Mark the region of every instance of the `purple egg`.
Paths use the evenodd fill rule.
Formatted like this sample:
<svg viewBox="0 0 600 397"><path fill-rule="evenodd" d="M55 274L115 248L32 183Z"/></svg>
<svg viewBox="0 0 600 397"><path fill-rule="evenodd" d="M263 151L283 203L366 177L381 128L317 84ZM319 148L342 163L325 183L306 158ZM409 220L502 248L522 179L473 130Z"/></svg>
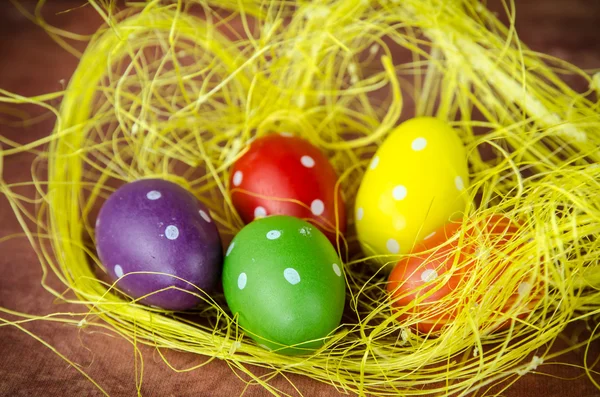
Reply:
<svg viewBox="0 0 600 397"><path fill-rule="evenodd" d="M222 266L222 251L220 237L216 226L210 217L207 208L185 189L171 182L159 179L145 179L126 184L109 197L101 209L96 224L96 241L99 258L114 281L125 275L117 284L119 288L135 299L152 293L140 302L172 310L184 310L193 308L200 302L199 298L185 291L201 294L197 287L209 293L219 280ZM126 274L140 271L160 272L175 276L148 274ZM153 293L169 287L176 287L158 293Z"/></svg>

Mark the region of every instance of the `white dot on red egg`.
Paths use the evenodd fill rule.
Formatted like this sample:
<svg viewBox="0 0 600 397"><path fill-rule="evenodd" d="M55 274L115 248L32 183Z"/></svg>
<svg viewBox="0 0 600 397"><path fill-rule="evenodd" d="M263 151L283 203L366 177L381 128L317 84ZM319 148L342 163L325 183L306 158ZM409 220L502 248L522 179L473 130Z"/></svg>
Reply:
<svg viewBox="0 0 600 397"><path fill-rule="evenodd" d="M319 200L321 199L315 199L311 204L311 211L315 216L319 216L322 214L323 214L325 208L324 205L323 201Z"/></svg>
<svg viewBox="0 0 600 397"><path fill-rule="evenodd" d="M398 253L400 249L400 245L399 244L394 238L387 240L386 245L387 250L391 253L394 254Z"/></svg>
<svg viewBox="0 0 600 397"><path fill-rule="evenodd" d="M255 208L254 213L254 218L256 219L264 217L267 215L267 212L265 208L261 206L259 206Z"/></svg>
<svg viewBox="0 0 600 397"><path fill-rule="evenodd" d="M427 240L431 238L436 235L436 232L435 231L429 234L430 235L425 236L424 240Z"/></svg>
<svg viewBox="0 0 600 397"><path fill-rule="evenodd" d="M315 164L315 160L311 157L307 155L305 155L301 157L301 161L300 159L302 165L307 168L311 168L314 167Z"/></svg>
<svg viewBox="0 0 600 397"><path fill-rule="evenodd" d="M370 169L374 169L378 166L379 162L379 158L380 157L376 156L372 159L370 166Z"/></svg>
<svg viewBox="0 0 600 397"><path fill-rule="evenodd" d="M282 234L281 231L277 230L270 230L266 235L267 239L272 240L278 239L281 235Z"/></svg>
<svg viewBox="0 0 600 397"><path fill-rule="evenodd" d="M356 217L358 221L362 220L364 216L364 209L361 207L360 206L357 210Z"/></svg>
<svg viewBox="0 0 600 397"><path fill-rule="evenodd" d="M405 199L407 195L407 191L406 187L402 185L397 185L399 186L394 187L392 191L393 198L398 201L403 200Z"/></svg>
<svg viewBox="0 0 600 397"><path fill-rule="evenodd" d="M420 277L423 282L430 282L434 280L438 277L436 270L432 269L427 269L422 272Z"/></svg>
<svg viewBox="0 0 600 397"><path fill-rule="evenodd" d="M426 139L422 137L415 138L412 142L411 146L412 150L416 151L420 151L424 149L427 145L427 141Z"/></svg>
<svg viewBox="0 0 600 397"><path fill-rule="evenodd" d="M122 267L118 264L116 264L114 268L114 272L117 277L119 278L123 276L124 274Z"/></svg>
<svg viewBox="0 0 600 397"><path fill-rule="evenodd" d="M297 284L301 281L299 273L295 269L291 268L286 268L284 271L284 277L289 283L293 285Z"/></svg>
<svg viewBox="0 0 600 397"><path fill-rule="evenodd" d="M234 186L240 186L243 180L243 173L240 171L236 171L234 174L233 178L233 182Z"/></svg>
<svg viewBox="0 0 600 397"><path fill-rule="evenodd" d="M245 287L247 283L247 277L246 273L242 272L238 277L238 288L242 291Z"/></svg>
<svg viewBox="0 0 600 397"><path fill-rule="evenodd" d="M458 190L461 191L464 189L464 182L461 176L456 176L455 181L455 185Z"/></svg>
<svg viewBox="0 0 600 397"><path fill-rule="evenodd" d="M332 267L335 273L338 277L341 277L341 270L338 264L334 263L333 262Z"/></svg>
<svg viewBox="0 0 600 397"><path fill-rule="evenodd" d="M532 287L530 283L526 282L523 282L519 284L518 289L518 294L520 297L524 297L528 294Z"/></svg>
<svg viewBox="0 0 600 397"><path fill-rule="evenodd" d="M179 234L179 230L176 226L172 225L169 225L165 230L165 236L170 240L174 240L178 238Z"/></svg>
<svg viewBox="0 0 600 397"><path fill-rule="evenodd" d="M155 200L160 199L162 195L161 194L159 191L153 190L151 191L149 191L146 195L147 199L151 200Z"/></svg>
<svg viewBox="0 0 600 397"><path fill-rule="evenodd" d="M211 222L211 218L209 216L205 211L201 210L199 210L199 213L204 220L209 223Z"/></svg>
<svg viewBox="0 0 600 397"><path fill-rule="evenodd" d="M226 256L229 256L233 249L235 245L235 242L231 242L231 243L228 248L226 252Z"/></svg>

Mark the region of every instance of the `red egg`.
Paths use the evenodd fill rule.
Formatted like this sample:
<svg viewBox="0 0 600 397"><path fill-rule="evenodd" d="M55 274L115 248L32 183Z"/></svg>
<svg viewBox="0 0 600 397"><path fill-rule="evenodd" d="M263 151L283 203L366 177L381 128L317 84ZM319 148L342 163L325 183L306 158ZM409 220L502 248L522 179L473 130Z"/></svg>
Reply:
<svg viewBox="0 0 600 397"><path fill-rule="evenodd" d="M232 202L244 222L248 223L257 218L272 215L286 215L304 219L311 222L326 234L330 241L335 242L336 236L336 226L340 233L344 233L346 226L345 206L338 188L336 192L337 174L327 158L321 151L304 139L286 135L273 134L255 140L244 155L235 162L230 174L230 185Z"/></svg>
<svg viewBox="0 0 600 397"><path fill-rule="evenodd" d="M428 236L413 249L414 256L408 256L399 261L389 276L388 291L391 295L393 308L405 311L399 317L400 322L412 318L416 323L415 327L419 332L427 333L439 330L456 317L460 309L460 302L468 302L465 296L459 296L461 286L467 282L469 277L489 271L492 281L490 290L494 290L495 281L499 279L511 263L509 258L521 245L517 245L506 252L505 246L519 235L521 225L502 215L492 216L467 228L462 238L455 236L461 229L462 223L449 223ZM520 318L526 316L532 305L523 305L523 295L537 290L538 286L523 281L515 289L507 303L498 313L498 321L502 323L493 327L494 330L504 329L510 322L501 319L504 313ZM497 264L494 269L484 269L488 262ZM504 255L506 260L498 261L499 255ZM457 245L461 243L461 249L457 250ZM476 273L474 266L479 266ZM454 294L454 298L446 298ZM476 300L481 302L484 297ZM478 286L484 288L489 286Z"/></svg>

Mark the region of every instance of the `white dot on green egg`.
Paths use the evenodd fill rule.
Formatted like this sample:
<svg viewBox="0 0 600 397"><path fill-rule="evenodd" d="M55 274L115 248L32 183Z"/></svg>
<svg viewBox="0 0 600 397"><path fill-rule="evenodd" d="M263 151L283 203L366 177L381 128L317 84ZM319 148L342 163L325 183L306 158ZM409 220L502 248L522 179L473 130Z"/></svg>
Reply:
<svg viewBox="0 0 600 397"><path fill-rule="evenodd" d="M233 249L235 245L235 242L231 242L231 243L228 248L226 252L226 256L229 256Z"/></svg>
<svg viewBox="0 0 600 397"><path fill-rule="evenodd" d="M518 289L518 295L521 297L523 297L527 295L531 289L532 287L530 283L526 282L523 282L519 284Z"/></svg>
<svg viewBox="0 0 600 397"><path fill-rule="evenodd" d="M264 217L267 215L267 212L265 208L261 206L259 206L255 208L254 213L254 218L256 219Z"/></svg>
<svg viewBox="0 0 600 397"><path fill-rule="evenodd" d="M430 282L434 280L438 277L436 270L432 269L427 269L422 272L420 277L423 282Z"/></svg>
<svg viewBox="0 0 600 397"><path fill-rule="evenodd" d="M461 191L464 189L464 182L461 176L456 176L455 181L455 185L458 190Z"/></svg>
<svg viewBox="0 0 600 397"><path fill-rule="evenodd" d="M244 289L247 283L247 277L246 273L242 272L238 277L238 281L237 281L239 290L243 290Z"/></svg>
<svg viewBox="0 0 600 397"><path fill-rule="evenodd" d="M209 216L205 211L201 210L199 210L199 213L204 220L209 223L211 222L211 218Z"/></svg>
<svg viewBox="0 0 600 397"><path fill-rule="evenodd" d="M174 240L178 238L179 234L179 230L176 226L172 225L169 225L165 230L165 236L170 240Z"/></svg>
<svg viewBox="0 0 600 397"><path fill-rule="evenodd" d="M123 276L124 275L122 267L118 264L116 264L114 268L115 275L119 278Z"/></svg>
<svg viewBox="0 0 600 397"><path fill-rule="evenodd" d="M427 145L427 141L426 139L422 137L418 137L412 141L411 148L415 151L420 151L424 149Z"/></svg>
<svg viewBox="0 0 600 397"><path fill-rule="evenodd" d="M407 195L407 191L406 187L402 185L397 185L399 186L394 187L392 191L393 198L398 201L403 200L405 199Z"/></svg>
<svg viewBox="0 0 600 397"><path fill-rule="evenodd" d="M149 191L146 195L147 199L152 200L152 201L160 199L162 195L161 194L159 191L153 190L151 191Z"/></svg>
<svg viewBox="0 0 600 397"><path fill-rule="evenodd" d="M240 171L236 171L234 174L233 178L233 182L234 186L238 186L242 183L243 179L243 173Z"/></svg>
<svg viewBox="0 0 600 397"><path fill-rule="evenodd" d="M307 155L305 155L301 157L301 161L300 159L302 165L307 168L311 168L314 167L315 164L315 160L311 157Z"/></svg>
<svg viewBox="0 0 600 397"><path fill-rule="evenodd" d="M324 211L324 204L322 200L316 199L311 204L311 212L316 216L320 216Z"/></svg>
<svg viewBox="0 0 600 397"><path fill-rule="evenodd" d="M332 265L333 270L338 277L341 277L341 270L338 264L334 263Z"/></svg>
<svg viewBox="0 0 600 397"><path fill-rule="evenodd" d="M400 246L398 242L394 239L389 239L388 241L387 239L386 246L387 249L390 253L394 254L398 253L400 249Z"/></svg>
<svg viewBox="0 0 600 397"><path fill-rule="evenodd" d="M372 159L370 166L371 171L372 170L376 168L378 166L379 162L379 158L380 157L376 156Z"/></svg>
<svg viewBox="0 0 600 397"><path fill-rule="evenodd" d="M285 278L289 283L293 285L297 284L301 281L299 273L294 269L292 268L286 268L283 273Z"/></svg>
<svg viewBox="0 0 600 397"><path fill-rule="evenodd" d="M359 221L363 219L364 215L364 209L361 207L360 206L357 210L356 215L357 220Z"/></svg>
<svg viewBox="0 0 600 397"><path fill-rule="evenodd" d="M270 230L266 235L267 239L272 240L278 239L281 235L282 234L281 231L277 230Z"/></svg>
<svg viewBox="0 0 600 397"><path fill-rule="evenodd" d="M427 240L431 238L436 235L436 232L435 231L429 234L430 235L425 236L424 240Z"/></svg>

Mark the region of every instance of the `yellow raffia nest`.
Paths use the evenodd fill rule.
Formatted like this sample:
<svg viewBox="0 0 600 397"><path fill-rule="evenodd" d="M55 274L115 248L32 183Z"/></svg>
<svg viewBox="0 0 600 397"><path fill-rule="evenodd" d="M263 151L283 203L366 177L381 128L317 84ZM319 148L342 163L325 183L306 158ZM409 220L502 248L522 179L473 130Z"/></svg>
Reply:
<svg viewBox="0 0 600 397"><path fill-rule="evenodd" d="M133 342L221 358L275 394L266 377L253 376L248 364L305 375L362 394L447 395L482 389L526 373L550 357L542 351L569 323L584 320L593 325L590 338L569 348L584 346L598 336L594 327L600 312L600 167L600 104L590 99L599 83L571 64L529 51L518 39L513 26L507 28L476 0L330 1L187 1L166 5L159 2L133 3L124 11L90 1L107 23L92 39L65 91L27 99L1 90L1 103L35 103L56 114L56 127L50 137L21 147L3 138L0 158L28 151L38 154L32 181L42 198L34 212L27 205L29 199L13 192L17 185L0 184L38 255L45 272L52 271L77 297L47 288L53 294L86 308L80 313L44 318L88 327L112 328ZM399 321L385 294L385 276L362 265L368 260L352 249L344 262L348 287L348 315L327 345L310 356L288 357L264 350L245 335L227 311L222 296L204 297L205 303L197 312L197 322L125 299L96 275L102 267L95 254L93 220L101 202L122 182L150 176L171 179L190 189L208 206L226 241L243 226L227 195L228 170L250 139L275 131L291 131L306 138L325 151L340 175L339 184L350 207L367 163L379 144L400 120L417 115L434 115L450 122L458 130L469 152L472 198L464 228L500 212L524 224L520 234L498 253L476 261L476 279L447 299L458 299L461 309L457 319L434 338L411 332L415 319ZM503 309L522 280L529 280L537 291L517 304L535 309L525 317ZM590 81L590 93L577 94L558 78L556 72L576 74ZM74 38L36 19L71 52L63 37ZM339 243L357 246L351 218L349 232ZM400 63L393 59L399 51L411 55L412 62ZM511 266L503 273L491 271L502 259ZM48 102L62 96L61 108L55 109ZM497 325L512 319L503 331L490 332ZM47 180L36 171L48 163ZM487 290L495 279L506 288ZM26 226L28 218L38 223L36 231ZM25 320L42 319L20 313Z"/></svg>

